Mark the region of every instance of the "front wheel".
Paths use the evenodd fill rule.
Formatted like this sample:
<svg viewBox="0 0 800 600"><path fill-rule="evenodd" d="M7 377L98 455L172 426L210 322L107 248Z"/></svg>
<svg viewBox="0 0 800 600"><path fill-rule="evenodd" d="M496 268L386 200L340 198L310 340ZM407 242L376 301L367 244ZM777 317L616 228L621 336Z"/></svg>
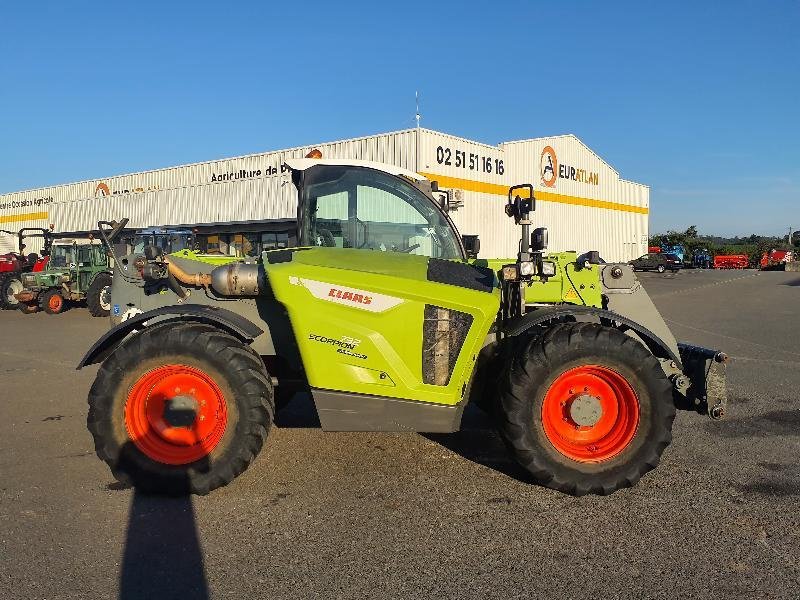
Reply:
<svg viewBox="0 0 800 600"><path fill-rule="evenodd" d="M60 314L65 310L66 302L63 296L58 289L51 289L41 295L39 299L39 306L48 314Z"/></svg>
<svg viewBox="0 0 800 600"><path fill-rule="evenodd" d="M671 429L675 414L671 386L658 361L640 342L616 329L590 323L559 324L521 345L522 351L511 359L503 379L496 415L500 434L515 458L537 483L572 495L607 494L635 484L643 474L656 467L662 453L671 441Z"/></svg>
<svg viewBox="0 0 800 600"><path fill-rule="evenodd" d="M147 492L174 495L189 493L204 494L229 483L246 469L258 453L267 437L274 413L273 386L260 357L237 339L208 325L193 323L153 326L129 339L104 362L90 391L88 427L93 436L98 456L107 463L117 478Z"/></svg>
<svg viewBox="0 0 800 600"><path fill-rule="evenodd" d="M657 270L658 273L664 273L665 271L665 266L663 265L658 265Z"/></svg>

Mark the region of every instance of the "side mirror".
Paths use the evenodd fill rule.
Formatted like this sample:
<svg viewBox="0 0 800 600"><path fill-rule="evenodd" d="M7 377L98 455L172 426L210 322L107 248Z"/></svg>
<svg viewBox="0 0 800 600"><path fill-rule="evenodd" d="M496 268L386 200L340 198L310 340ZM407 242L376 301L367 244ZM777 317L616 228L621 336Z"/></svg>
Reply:
<svg viewBox="0 0 800 600"><path fill-rule="evenodd" d="M532 233L530 243L532 252L541 252L547 249L548 245L548 229L544 227L534 229Z"/></svg>
<svg viewBox="0 0 800 600"><path fill-rule="evenodd" d="M438 192L439 190L438 181L434 180L433 179L430 183L431 191L434 192Z"/></svg>
<svg viewBox="0 0 800 600"><path fill-rule="evenodd" d="M478 235L462 235L462 241L466 251L467 258L477 258L478 254L480 250L480 241Z"/></svg>

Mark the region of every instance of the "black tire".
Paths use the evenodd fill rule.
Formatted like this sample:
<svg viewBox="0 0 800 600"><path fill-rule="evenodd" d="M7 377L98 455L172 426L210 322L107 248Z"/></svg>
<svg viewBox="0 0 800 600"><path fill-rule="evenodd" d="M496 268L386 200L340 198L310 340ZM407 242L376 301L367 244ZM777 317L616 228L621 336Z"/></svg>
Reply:
<svg viewBox="0 0 800 600"><path fill-rule="evenodd" d="M202 495L229 483L249 466L261 449L267 437L274 415L273 385L259 356L237 339L209 325L194 323L182 323L151 327L129 339L102 364L89 395L88 427L93 436L97 455L107 463L116 478L145 492L170 495L193 493ZM183 464L171 464L151 458L131 439L125 414L126 406L143 377L167 365L187 366L208 376L221 391L226 413L224 431L216 444L202 458ZM193 427L198 423L195 412Z"/></svg>
<svg viewBox="0 0 800 600"><path fill-rule="evenodd" d="M56 287L48 290L40 295L38 299L39 308L47 313L52 315L59 314L65 311L67 306L67 301Z"/></svg>
<svg viewBox="0 0 800 600"><path fill-rule="evenodd" d="M656 269L658 273L664 273L665 271L666 270L664 265L658 265Z"/></svg>
<svg viewBox="0 0 800 600"><path fill-rule="evenodd" d="M470 402L474 404L482 411L488 415L493 415L497 398L497 392L499 384L504 374L502 362L504 355L498 344L484 346L479 355L477 370L470 387Z"/></svg>
<svg viewBox="0 0 800 600"><path fill-rule="evenodd" d="M22 291L23 287L19 275L13 274L5 274L0 281L0 308L7 310L12 310L18 308L19 302L12 294Z"/></svg>
<svg viewBox="0 0 800 600"><path fill-rule="evenodd" d="M108 273L98 273L92 282L87 292L86 301L91 315L95 317L107 317L110 315L111 301L111 294L112 276Z"/></svg>
<svg viewBox="0 0 800 600"><path fill-rule="evenodd" d="M638 341L616 329L590 323L574 323L557 325L522 342L506 368L496 414L499 432L513 456L537 483L576 496L592 493L606 495L624 487L631 487L647 472L656 467L661 455L672 439L671 430L676 411L672 397L672 387L655 357ZM623 378L635 395L637 419L631 440L616 454L597 463L577 460L560 451L545 431L543 407L547 392L563 374L590 365L597 365ZM563 420L569 422L565 407Z"/></svg>

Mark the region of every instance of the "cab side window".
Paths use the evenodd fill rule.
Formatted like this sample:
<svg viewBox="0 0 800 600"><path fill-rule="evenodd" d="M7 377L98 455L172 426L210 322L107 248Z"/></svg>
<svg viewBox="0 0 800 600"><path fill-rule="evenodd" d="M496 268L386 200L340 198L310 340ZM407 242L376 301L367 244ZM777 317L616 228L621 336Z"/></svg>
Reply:
<svg viewBox="0 0 800 600"><path fill-rule="evenodd" d="M369 168L321 165L310 170L305 176L303 205L307 207L302 222L304 245L375 250L414 254L438 258L461 258L461 247L450 225L431 199L410 183L386 173Z"/></svg>
<svg viewBox="0 0 800 600"><path fill-rule="evenodd" d="M77 256L76 261L79 265L88 266L92 264L92 246L78 246L77 251Z"/></svg>

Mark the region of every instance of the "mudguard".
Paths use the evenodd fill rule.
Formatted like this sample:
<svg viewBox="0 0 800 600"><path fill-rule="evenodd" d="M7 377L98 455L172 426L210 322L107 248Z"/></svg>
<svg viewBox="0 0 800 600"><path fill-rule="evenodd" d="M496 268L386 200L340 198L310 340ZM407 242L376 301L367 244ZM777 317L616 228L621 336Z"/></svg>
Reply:
<svg viewBox="0 0 800 600"><path fill-rule="evenodd" d="M114 327L104 334L89 350L77 366L77 371L86 366L102 362L133 330L146 328L151 320L156 322L149 326L154 326L164 321L164 317L180 317L185 321L203 322L213 324L241 339L244 343L249 343L262 334L264 330L247 319L226 309L211 306L192 304L166 306L164 307L138 314Z"/></svg>
<svg viewBox="0 0 800 600"><path fill-rule="evenodd" d="M682 369L682 362L680 357L670 348L668 344L647 328L626 317L610 311L592 307L572 305L562 305L549 308L542 308L532 311L508 324L504 332L510 336L517 336L534 327L547 322L565 319L572 319L579 321L588 319L598 319L601 323L610 321L635 332L657 358L669 359L675 363L678 369Z"/></svg>
<svg viewBox="0 0 800 600"><path fill-rule="evenodd" d="M705 414L716 420L723 417L727 406L726 369L727 356L722 352L681 343L678 344L680 356L676 355L669 345L647 328L626 317L613 312L592 307L563 305L550 308L542 308L529 313L509 324L505 329L506 335L517 336L534 327L548 322L566 319L583 320L587 318L597 319L602 324L614 324L618 327L634 331L656 357L665 361L661 363L674 386L676 407Z"/></svg>

